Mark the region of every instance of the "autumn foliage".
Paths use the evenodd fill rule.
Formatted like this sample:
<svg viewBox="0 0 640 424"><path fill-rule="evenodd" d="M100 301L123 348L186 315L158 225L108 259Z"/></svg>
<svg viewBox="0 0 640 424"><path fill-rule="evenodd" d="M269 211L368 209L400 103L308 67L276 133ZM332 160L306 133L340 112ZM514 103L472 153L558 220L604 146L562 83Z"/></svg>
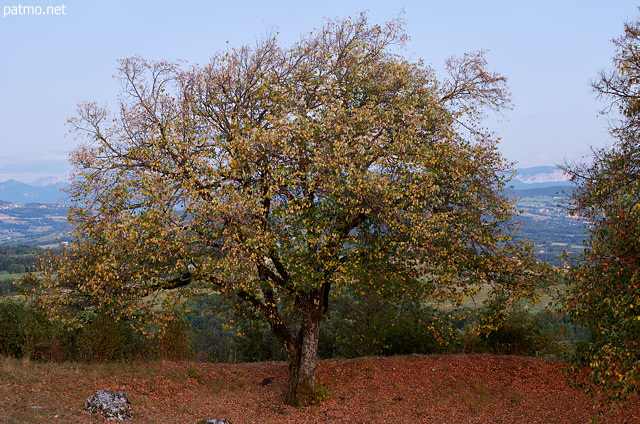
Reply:
<svg viewBox="0 0 640 424"><path fill-rule="evenodd" d="M579 350L580 355L574 361L575 372L587 371L588 380L577 380L590 391L603 392L615 403L622 403L631 393L638 393L640 380L640 148L639 141L640 132L640 20L626 25L624 35L614 41L617 50L611 71L602 72L593 85L594 90L607 104L607 111L612 110L620 114L613 117L611 132L617 141L610 147L595 150L592 163L569 165L567 169L576 185L572 198L573 211L589 222L589 247L585 252L582 262L575 269L573 275L575 282L571 285L566 304L572 317L588 326L592 332L591 342Z"/></svg>
<svg viewBox="0 0 640 424"><path fill-rule="evenodd" d="M214 291L227 294L254 309L268 324L288 356L290 366L289 403L304 403L313 398L320 325L329 307L331 294L347 288L380 295L400 293L426 300L457 302L489 285L489 297L506 307L517 297L532 296L538 279L528 247L511 239L513 206L503 193L508 165L497 151L497 139L481 126L485 110L499 111L510 105L505 78L488 70L483 51L448 60L443 78L422 62L413 62L398 54L407 37L400 18L382 26L369 24L364 14L350 20L330 21L287 49L270 35L255 44L217 53L208 65L188 68L170 62L150 62L137 57L121 60L119 74L123 89L118 110L114 114L94 103L83 104L71 124L84 143L74 151L71 219L76 239L64 256L48 266L41 298L55 314L91 305L141 319L155 317L154 326L167 327L162 312L185 295Z"/></svg>

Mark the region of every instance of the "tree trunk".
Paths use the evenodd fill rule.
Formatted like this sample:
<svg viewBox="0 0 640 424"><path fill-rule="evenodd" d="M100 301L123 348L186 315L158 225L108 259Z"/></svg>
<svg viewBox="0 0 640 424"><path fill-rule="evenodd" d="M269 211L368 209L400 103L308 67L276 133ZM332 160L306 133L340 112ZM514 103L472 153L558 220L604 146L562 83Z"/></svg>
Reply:
<svg viewBox="0 0 640 424"><path fill-rule="evenodd" d="M300 329L295 337L281 318L274 302L267 306L245 292L236 293L244 300L254 305L262 311L270 324L272 332L279 341L287 353L289 364L289 379L286 390L285 399L286 404L299 406L308 405L314 402L316 397L316 375L317 355L321 322L328 309L329 295L331 284L326 282L322 286L307 293L301 292L296 295L294 300L296 312L300 320ZM273 299L273 293L268 291L264 293L266 298Z"/></svg>
<svg viewBox="0 0 640 424"><path fill-rule="evenodd" d="M298 406L303 406L308 405L314 402L316 395L316 378L317 354L322 314L312 314L305 318L303 322L293 349L288 353L289 357L289 378L285 402L288 404Z"/></svg>

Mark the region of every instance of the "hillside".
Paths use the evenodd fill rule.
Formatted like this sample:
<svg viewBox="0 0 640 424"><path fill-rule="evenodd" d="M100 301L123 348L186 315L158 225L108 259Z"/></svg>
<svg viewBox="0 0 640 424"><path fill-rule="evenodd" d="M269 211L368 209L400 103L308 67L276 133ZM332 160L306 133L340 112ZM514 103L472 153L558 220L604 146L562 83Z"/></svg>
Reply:
<svg viewBox="0 0 640 424"><path fill-rule="evenodd" d="M13 179L0 182L0 203L7 202L23 205L29 203L64 203L68 196L64 190L70 188L70 183L63 177L43 177L29 184ZM537 166L539 167L522 168L509 171L508 174L514 173L509 185L515 190L563 187L571 186L567 176L557 166Z"/></svg>
<svg viewBox="0 0 640 424"><path fill-rule="evenodd" d="M207 418L226 418L234 424L263 423L332 423L351 424L394 423L469 424L473 423L582 424L597 416L588 397L576 390L568 387L563 378L564 365L560 361L508 356L472 355L412 355L384 358L372 357L349 360L326 360L319 364L319 376L325 385L328 395L322 404L305 408L293 408L282 404L281 394L287 371L286 362L276 362L241 364L192 364L177 362L90 365L68 364L41 364L0 358L0 385L3 401L0 405L0 415L6 423L21 424L43 422L86 423L104 423L104 418L84 414L81 409L87 397L102 389L125 392L130 399L134 413L133 423L148 424L194 423ZM602 423L640 423L640 403L636 401L628 410L603 417ZM259 384L265 377L275 377L274 382L263 387Z"/></svg>

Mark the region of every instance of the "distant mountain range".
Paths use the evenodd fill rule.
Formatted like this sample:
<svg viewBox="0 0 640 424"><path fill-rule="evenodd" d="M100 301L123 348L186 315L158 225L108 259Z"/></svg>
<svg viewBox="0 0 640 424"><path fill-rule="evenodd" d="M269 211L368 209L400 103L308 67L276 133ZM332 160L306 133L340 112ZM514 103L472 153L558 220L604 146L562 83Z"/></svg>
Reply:
<svg viewBox="0 0 640 424"><path fill-rule="evenodd" d="M43 177L28 184L12 179L0 183L0 201L9 202L22 205L30 203L44 203L51 204L64 201L67 195L61 190L69 187L69 183L65 179L54 177ZM564 187L569 186L568 176L555 166L541 166L532 168L515 169L515 174L510 183L515 191Z"/></svg>
<svg viewBox="0 0 640 424"><path fill-rule="evenodd" d="M540 166L536 167L533 167L514 170L515 174L510 183L515 190L530 189L537 189L550 187L569 186L571 185L568 175L564 173L561 169L555 166Z"/></svg>
<svg viewBox="0 0 640 424"><path fill-rule="evenodd" d="M61 190L69 187L69 183L59 181L53 177L34 181L31 185L12 179L0 183L0 200L21 205L32 203L39 203L52 204L61 202L68 196Z"/></svg>

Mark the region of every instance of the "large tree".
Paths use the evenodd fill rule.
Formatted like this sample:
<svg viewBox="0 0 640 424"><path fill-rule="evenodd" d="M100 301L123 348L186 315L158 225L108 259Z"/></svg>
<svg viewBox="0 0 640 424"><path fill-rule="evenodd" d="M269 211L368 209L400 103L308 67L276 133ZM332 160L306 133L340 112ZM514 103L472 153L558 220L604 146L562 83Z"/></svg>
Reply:
<svg viewBox="0 0 640 424"><path fill-rule="evenodd" d="M532 292L531 257L521 245L511 240L513 205L503 193L508 165L497 151L497 138L481 127L484 109L499 111L510 105L504 77L488 71L482 52L447 60L445 77L440 79L422 62L413 63L397 53L407 39L400 19L381 26L368 24L365 14L352 20L330 21L287 49L279 45L275 37L265 37L254 46L220 52L207 66L184 69L177 64L132 58L121 61L120 75L123 89L119 111L113 114L95 104L83 104L72 124L86 142L73 153L72 209L70 215L77 238L47 283L60 302L70 301L72 292L122 310L141 306L130 299L161 289L191 286L227 293L260 312L287 353L290 365L289 403L307 403L313 396L320 325L329 305L330 291L360 284L364 290L423 293L439 300L471 293L481 284L491 284L493 296L502 299Z"/></svg>
<svg viewBox="0 0 640 424"><path fill-rule="evenodd" d="M574 365L579 377L587 371L588 379L584 387L606 394L614 403L622 403L630 393L638 393L640 378L640 100L640 21L625 24L624 35L614 41L617 50L613 60L613 68L602 72L592 85L595 91L606 103L605 113L612 112L611 133L615 141L611 146L595 150L591 163L579 163L566 166L575 184L572 199L573 210L588 222L589 244L582 261L574 270L575 281L569 287L567 305L572 317L590 327L592 334L591 342L578 352Z"/></svg>

